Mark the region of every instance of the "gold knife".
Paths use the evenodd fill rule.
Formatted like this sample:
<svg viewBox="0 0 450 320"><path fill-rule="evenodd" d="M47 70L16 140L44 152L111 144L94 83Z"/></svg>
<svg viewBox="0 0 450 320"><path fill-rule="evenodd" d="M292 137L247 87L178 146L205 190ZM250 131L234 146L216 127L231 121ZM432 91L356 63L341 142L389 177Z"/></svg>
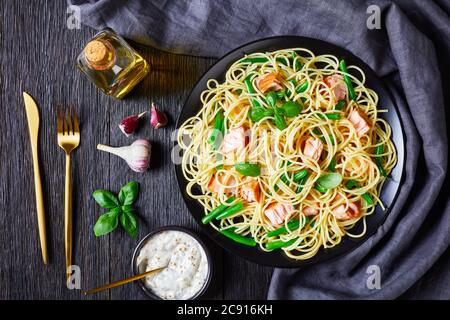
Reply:
<svg viewBox="0 0 450 320"><path fill-rule="evenodd" d="M28 123L29 132L31 143L31 147L33 159L36 204L39 233L42 256L44 264L48 264L48 256L46 238L46 232L45 215L42 189L38 155L38 142L39 120L39 110L33 98L27 93L23 92L25 106Z"/></svg>

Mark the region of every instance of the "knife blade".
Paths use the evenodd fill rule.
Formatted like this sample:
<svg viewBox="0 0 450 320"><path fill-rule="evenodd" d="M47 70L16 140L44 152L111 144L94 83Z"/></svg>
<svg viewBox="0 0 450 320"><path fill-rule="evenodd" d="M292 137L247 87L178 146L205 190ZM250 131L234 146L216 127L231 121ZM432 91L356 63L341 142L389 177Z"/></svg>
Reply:
<svg viewBox="0 0 450 320"><path fill-rule="evenodd" d="M46 238L46 232L45 215L42 186L39 166L38 147L38 136L40 119L39 118L39 110L33 98L27 93L23 92L26 114L27 118L31 145L34 173L35 191L37 216L41 251L44 264L48 264L48 256Z"/></svg>

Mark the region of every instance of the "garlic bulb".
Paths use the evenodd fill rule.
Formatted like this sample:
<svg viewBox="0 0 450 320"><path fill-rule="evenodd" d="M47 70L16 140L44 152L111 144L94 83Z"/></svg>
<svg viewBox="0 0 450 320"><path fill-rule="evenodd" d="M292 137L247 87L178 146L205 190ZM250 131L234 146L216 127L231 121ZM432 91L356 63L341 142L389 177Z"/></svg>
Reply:
<svg viewBox="0 0 450 320"><path fill-rule="evenodd" d="M126 161L131 169L136 172L145 172L149 167L151 155L151 144L149 140L145 139L138 139L128 146L118 147L112 147L101 144L97 144L97 149L111 153L120 157Z"/></svg>

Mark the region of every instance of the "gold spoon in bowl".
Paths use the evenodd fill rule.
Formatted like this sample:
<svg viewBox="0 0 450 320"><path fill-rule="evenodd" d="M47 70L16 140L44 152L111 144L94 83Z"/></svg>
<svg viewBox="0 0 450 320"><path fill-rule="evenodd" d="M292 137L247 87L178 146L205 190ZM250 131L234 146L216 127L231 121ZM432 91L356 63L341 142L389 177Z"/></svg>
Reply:
<svg viewBox="0 0 450 320"><path fill-rule="evenodd" d="M88 295L104 291L119 286L132 282L142 279L148 276L161 271L166 268L166 267L167 266L155 269L139 274L120 280L89 290L83 292L84 295Z"/></svg>

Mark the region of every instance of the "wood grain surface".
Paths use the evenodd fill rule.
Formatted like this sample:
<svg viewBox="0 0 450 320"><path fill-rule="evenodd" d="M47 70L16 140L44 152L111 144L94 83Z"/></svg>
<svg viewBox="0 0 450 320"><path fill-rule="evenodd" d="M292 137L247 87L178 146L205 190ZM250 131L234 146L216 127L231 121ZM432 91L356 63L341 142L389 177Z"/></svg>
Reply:
<svg viewBox="0 0 450 320"><path fill-rule="evenodd" d="M215 60L170 54L152 48L132 44L151 64L151 73L124 100L118 101L103 94L75 68L75 58L95 31L84 26L79 29L70 30L67 26L67 5L65 1L31 1L9 0L0 2L0 60L0 121L1 125L0 146L0 299L85 299L79 290L68 290L65 285L63 220L64 210L64 153L56 143L56 107L73 105L78 113L81 127L81 145L73 154L74 263L81 268L81 289L87 289L130 275L131 258L134 248L142 237L155 228L166 225L178 225L193 229L202 235L183 202L177 186L170 155L172 143L171 138L177 116L187 95L199 77ZM265 299L273 268L262 267L230 255L206 239L214 256L215 269L213 282L205 297L211 299ZM92 230L95 221L103 212L90 195L96 188L105 188L117 192L121 186L131 180L140 182L140 192L137 204L140 228L137 239L132 239L121 230L100 238L95 237ZM43 265L39 247L33 182L31 152L22 92L27 91L35 98L40 109L41 121L39 147L46 213L50 262L48 266ZM139 137L149 138L153 143L151 170L144 174L133 173L122 159L96 150L97 143L119 146L129 144ZM150 127L148 117L136 136L126 138L116 126L123 117L149 109L149 101L154 101L170 116L170 124L167 128L155 130ZM146 299L137 285L128 285L85 298L87 299Z"/></svg>

